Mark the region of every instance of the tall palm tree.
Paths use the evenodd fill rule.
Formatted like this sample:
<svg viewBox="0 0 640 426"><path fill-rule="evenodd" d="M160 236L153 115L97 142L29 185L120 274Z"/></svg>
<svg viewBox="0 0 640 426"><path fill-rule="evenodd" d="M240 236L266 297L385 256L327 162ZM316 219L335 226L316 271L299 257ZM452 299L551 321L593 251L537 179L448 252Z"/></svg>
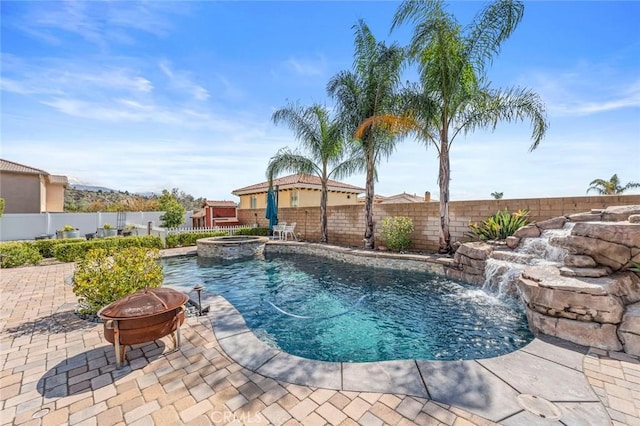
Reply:
<svg viewBox="0 0 640 426"><path fill-rule="evenodd" d="M590 184L591 186L588 188L587 193L593 190L602 195L613 195L625 193L624 192L629 189L640 188L640 183L630 182L623 187L621 185L617 174L614 174L610 180L598 179L593 180Z"/></svg>
<svg viewBox="0 0 640 426"><path fill-rule="evenodd" d="M418 65L419 83L408 86L403 96L405 112L402 116L383 116L367 120L358 131L358 135L372 125L383 126L398 134L413 134L428 146L433 144L439 156L440 224L439 251L443 253L450 252L449 210L450 150L453 142L459 134L467 134L478 129L494 129L499 121L513 122L528 119L532 122L532 143L529 150L534 150L544 137L548 124L546 120L544 104L536 93L522 88L492 89L486 77L486 68L500 51L501 44L512 34L523 15L523 5L520 1L500 0L488 5L478 14L469 26L462 28L453 15L446 11L442 2L438 0L405 0L399 7L394 17L392 30L408 20L415 25L408 56Z"/></svg>
<svg viewBox="0 0 640 426"><path fill-rule="evenodd" d="M291 104L286 107L279 109L271 116L275 124L283 123L293 130L297 138L301 143L304 152L294 151L287 147L281 149L271 158L267 168L267 176L270 182L279 174L285 171L315 175L321 179L321 200L320 204L321 218L321 242L328 243L327 216L326 212L328 199L327 183L331 177L344 177L358 166L353 163L359 163L359 159L349 159L341 161L344 157L344 140L341 128L337 121L331 119L326 108L317 104L305 108L295 104Z"/></svg>
<svg viewBox="0 0 640 426"><path fill-rule="evenodd" d="M355 48L353 70L340 72L331 78L327 87L328 93L336 100L339 119L343 129L349 137L353 137L355 131L367 118L394 112L398 99L398 90L400 82L400 74L405 55L404 50L395 44L388 46L384 43L377 41L368 26L361 20L354 26L355 34ZM351 145L355 155L361 157L360 171L366 171L365 228L365 248L374 248L373 202L374 192L374 183L377 178L377 166L382 158L388 158L395 148L395 140L386 129L373 126L368 127Z"/></svg>

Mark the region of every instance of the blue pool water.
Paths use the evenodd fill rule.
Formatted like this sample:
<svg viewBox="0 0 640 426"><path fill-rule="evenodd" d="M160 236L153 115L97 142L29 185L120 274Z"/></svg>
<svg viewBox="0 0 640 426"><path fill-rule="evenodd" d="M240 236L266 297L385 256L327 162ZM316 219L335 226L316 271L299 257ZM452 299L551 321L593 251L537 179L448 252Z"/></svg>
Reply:
<svg viewBox="0 0 640 426"><path fill-rule="evenodd" d="M250 259L231 263L193 257L164 259L165 285L192 286L201 282L209 292L222 295L239 310L248 325L259 338L271 345L292 354L307 358L327 361L358 362L407 359L453 360L486 358L512 352L532 340L523 309L518 301L495 297L474 286L423 273L357 266L320 257L288 255L267 255L265 259Z"/></svg>

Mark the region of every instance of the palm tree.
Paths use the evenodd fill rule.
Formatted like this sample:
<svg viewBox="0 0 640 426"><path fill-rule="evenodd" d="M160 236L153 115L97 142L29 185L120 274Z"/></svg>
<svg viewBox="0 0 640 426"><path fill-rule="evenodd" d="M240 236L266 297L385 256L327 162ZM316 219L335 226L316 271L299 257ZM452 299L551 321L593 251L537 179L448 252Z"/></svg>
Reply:
<svg viewBox="0 0 640 426"><path fill-rule="evenodd" d="M499 192L495 191L497 192L492 192L491 195L494 199L502 199L504 194L502 193L504 192Z"/></svg>
<svg viewBox="0 0 640 426"><path fill-rule="evenodd" d="M270 182L279 174L284 171L316 175L321 179L321 200L320 204L321 218L321 242L328 243L327 220L327 215L326 211L328 198L327 183L331 177L343 177L349 174L349 171L354 169L358 159L351 159L341 162L344 156L343 141L344 141L339 124L334 120L332 121L326 108L317 104L304 108L295 104L291 104L278 110L272 115L272 119L276 125L280 123L285 123L292 129L306 152L307 156L297 151L293 151L287 147L280 149L275 156L271 158L267 168L267 176Z"/></svg>
<svg viewBox="0 0 640 426"><path fill-rule="evenodd" d="M602 195L613 195L625 193L624 192L629 189L640 188L640 183L630 182L623 187L621 185L617 174L614 174L610 180L596 179L589 183L592 185L588 188L587 193L593 190Z"/></svg>
<svg viewBox="0 0 640 426"><path fill-rule="evenodd" d="M466 134L478 129L494 129L499 121L523 121L526 117L532 121L532 143L529 150L534 150L543 138L548 126L545 115L545 108L539 96L530 90L521 88L493 89L486 78L485 69L499 52L501 44L509 37L521 20L524 6L521 2L508 0L498 1L486 6L468 27L462 28L439 0L405 0L399 7L394 17L392 30L406 21L412 22L415 26L409 49L409 57L418 64L419 84L408 85L403 96L405 112L402 116L382 116L367 120L358 131L358 135L373 125L384 126L397 134L413 134L428 146L433 144L439 156L440 223L439 252L446 253L451 251L449 224L449 212L450 150L453 142L459 134Z"/></svg>
<svg viewBox="0 0 640 426"><path fill-rule="evenodd" d="M361 20L354 26L355 34L355 48L353 70L340 72L331 78L327 87L328 92L337 102L338 115L343 129L351 139L357 128L368 118L393 112L397 103L401 69L405 55L404 50L395 44L389 46L377 41L367 25ZM377 178L377 166L382 158L388 158L395 148L395 139L383 128L378 128L374 125L367 128L351 145L355 155L362 159L358 169L366 171L365 230L365 248L374 248L373 208L374 183Z"/></svg>

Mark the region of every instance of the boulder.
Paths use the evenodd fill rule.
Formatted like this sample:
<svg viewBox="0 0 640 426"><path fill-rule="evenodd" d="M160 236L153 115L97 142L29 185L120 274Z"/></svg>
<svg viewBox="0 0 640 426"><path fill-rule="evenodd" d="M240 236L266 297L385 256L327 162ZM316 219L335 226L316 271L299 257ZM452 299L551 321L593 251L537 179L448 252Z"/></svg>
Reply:
<svg viewBox="0 0 640 426"><path fill-rule="evenodd" d="M540 228L539 229L536 225L530 224L532 225L527 225L520 228L513 234L513 236L521 239L524 238L535 238L539 237L541 233Z"/></svg>
<svg viewBox="0 0 640 426"><path fill-rule="evenodd" d="M620 351L623 347L616 333L616 326L612 324L602 324L591 322L575 321L575 320L560 318L553 318L539 313L527 308L527 315L530 326L534 332L552 336L567 340L581 345L599 348L605 350Z"/></svg>
<svg viewBox="0 0 640 426"><path fill-rule="evenodd" d="M567 255L564 259L564 264L568 266L575 267L596 267L597 265L593 258L589 256L583 255Z"/></svg>
<svg viewBox="0 0 640 426"><path fill-rule="evenodd" d="M624 306L620 298L609 294L596 295L539 286L536 282L521 276L517 283L522 298L527 305L539 312L546 312L549 316L575 319L581 321L616 324L621 323Z"/></svg>
<svg viewBox="0 0 640 426"><path fill-rule="evenodd" d="M489 257L493 250L493 248L488 244L481 242L470 242L468 243L462 244L456 252L456 256L465 256L473 259L480 260L485 260Z"/></svg>
<svg viewBox="0 0 640 426"><path fill-rule="evenodd" d="M597 239L630 247L640 248L640 223L636 224L626 223L604 223L576 223L572 230L571 235L587 237Z"/></svg>
<svg viewBox="0 0 640 426"><path fill-rule="evenodd" d="M608 276L612 271L607 267L598 267L594 268L580 267L572 267L566 266L560 268L560 273L562 276L573 277L590 277L595 278Z"/></svg>
<svg viewBox="0 0 640 426"><path fill-rule="evenodd" d="M631 223L640 223L640 214L634 214L629 216L628 221Z"/></svg>
<svg viewBox="0 0 640 426"><path fill-rule="evenodd" d="M568 216L569 220L572 222L590 222L601 221L601 213L576 213L578 214L573 214Z"/></svg>
<svg viewBox="0 0 640 426"><path fill-rule="evenodd" d="M618 336L624 347L625 352L633 355L640 356L640 303L637 303L627 306L625 313L624 313L622 322L618 328Z"/></svg>
<svg viewBox="0 0 640 426"><path fill-rule="evenodd" d="M517 237L513 236L508 236L505 241L507 246L508 247L513 250L513 249L517 248L519 244L521 239Z"/></svg>
<svg viewBox="0 0 640 426"><path fill-rule="evenodd" d="M542 230L555 229L562 229L567 221L567 219L563 216L557 217L542 221L535 224L538 228Z"/></svg>
<svg viewBox="0 0 640 426"><path fill-rule="evenodd" d="M616 221L627 221L630 215L640 214L640 205L632 205L630 206L614 206L606 208L602 214L602 220L607 222Z"/></svg>
<svg viewBox="0 0 640 426"><path fill-rule="evenodd" d="M565 246L572 250L576 254L582 254L591 256L598 264L608 266L615 271L619 270L631 260L631 252L630 248L624 245L614 243L594 238L574 235L570 235L564 239Z"/></svg>

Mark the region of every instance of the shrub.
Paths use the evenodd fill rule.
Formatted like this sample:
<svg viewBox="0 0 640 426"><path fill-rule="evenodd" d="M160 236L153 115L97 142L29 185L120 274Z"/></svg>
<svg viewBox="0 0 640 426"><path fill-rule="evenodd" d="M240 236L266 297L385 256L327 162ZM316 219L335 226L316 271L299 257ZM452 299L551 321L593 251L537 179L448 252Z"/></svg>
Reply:
<svg viewBox="0 0 640 426"><path fill-rule="evenodd" d="M89 250L96 249L102 249L106 250L108 254L113 254L119 250L133 247L151 249L159 249L163 248L162 240L156 236L136 236L134 237L126 237L95 239L78 243L63 244L55 245L54 254L57 259L63 262L69 262L80 261L87 255Z"/></svg>
<svg viewBox="0 0 640 426"><path fill-rule="evenodd" d="M514 234L520 228L528 224L528 210L519 210L514 213L509 213L506 208L502 211L499 211L494 215L488 218L479 224L477 223L469 224L470 231L466 234L472 238L472 239L482 241L502 240Z"/></svg>
<svg viewBox="0 0 640 426"><path fill-rule="evenodd" d="M73 291L78 299L81 314L95 314L103 307L123 297L142 289L160 287L163 281L163 270L161 265L158 261L159 254L157 249L150 251L145 248L130 247L117 251L110 257L108 251L102 248L90 250L85 257L78 264L73 276Z"/></svg>
<svg viewBox="0 0 640 426"><path fill-rule="evenodd" d="M115 229L114 226L109 223L104 223L103 225L103 229Z"/></svg>
<svg viewBox="0 0 640 426"><path fill-rule="evenodd" d="M260 236L267 236L268 234L269 228L256 227L254 228L245 228L239 229L233 234L235 235L239 235Z"/></svg>
<svg viewBox="0 0 640 426"><path fill-rule="evenodd" d="M188 246L192 246L196 244L196 240L202 238L221 236L226 236L228 232L224 231L211 231L207 232L189 233L174 234L168 235L166 239L167 248L183 247Z"/></svg>
<svg viewBox="0 0 640 426"><path fill-rule="evenodd" d="M66 224L68 225L64 225L61 229L58 230L61 232L65 232L74 231L78 229L71 225Z"/></svg>
<svg viewBox="0 0 640 426"><path fill-rule="evenodd" d="M84 238L76 238L72 239L48 239L36 240L33 244L38 250L42 257L46 258L50 258L55 257L54 252L56 246L60 244L66 244L86 242L87 240Z"/></svg>
<svg viewBox="0 0 640 426"><path fill-rule="evenodd" d="M11 268L31 264L36 264L43 259L37 248L31 242L5 242L0 244L0 264L1 268Z"/></svg>
<svg viewBox="0 0 640 426"><path fill-rule="evenodd" d="M405 250L410 246L411 242L410 236L414 229L412 221L409 217L398 216L394 217L386 217L382 220L381 229L381 239L391 251L401 251Z"/></svg>

